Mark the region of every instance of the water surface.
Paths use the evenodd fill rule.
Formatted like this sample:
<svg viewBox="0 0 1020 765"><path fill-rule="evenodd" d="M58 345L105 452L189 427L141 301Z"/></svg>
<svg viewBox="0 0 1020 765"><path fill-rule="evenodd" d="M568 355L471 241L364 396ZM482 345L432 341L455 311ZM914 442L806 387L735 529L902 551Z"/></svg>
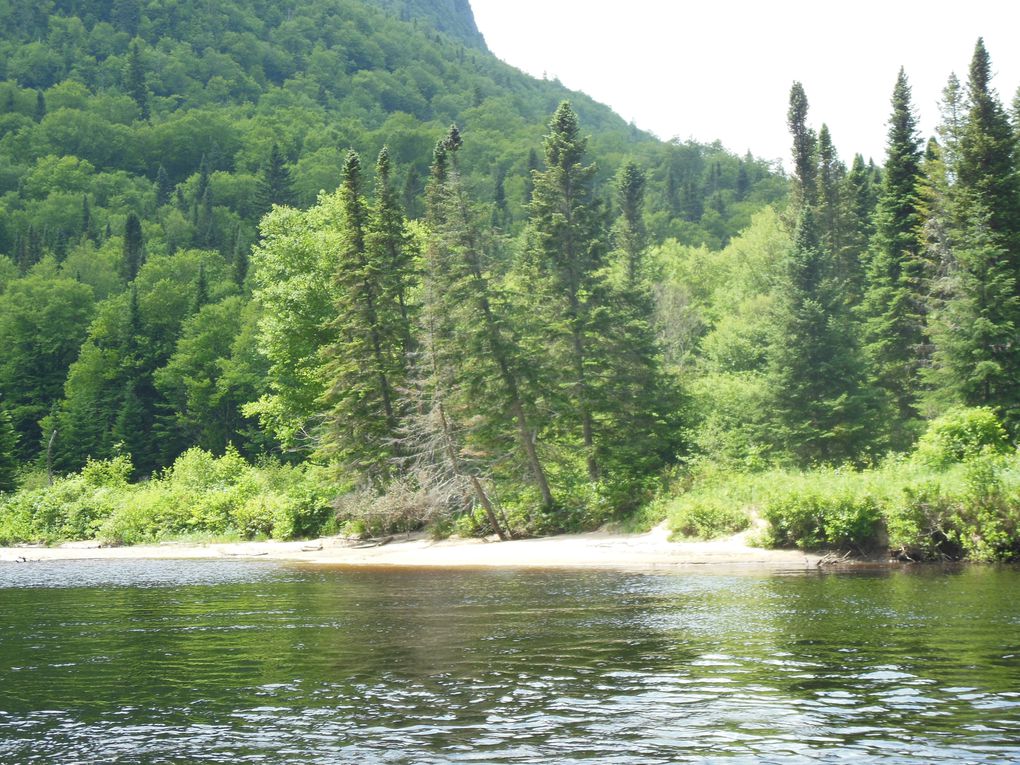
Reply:
<svg viewBox="0 0 1020 765"><path fill-rule="evenodd" d="M305 570L263 563L128 561L0 564L0 763L542 763L910 763L1020 762L1020 571L1003 568L885 570L850 574L649 575L599 572L481 572Z"/></svg>

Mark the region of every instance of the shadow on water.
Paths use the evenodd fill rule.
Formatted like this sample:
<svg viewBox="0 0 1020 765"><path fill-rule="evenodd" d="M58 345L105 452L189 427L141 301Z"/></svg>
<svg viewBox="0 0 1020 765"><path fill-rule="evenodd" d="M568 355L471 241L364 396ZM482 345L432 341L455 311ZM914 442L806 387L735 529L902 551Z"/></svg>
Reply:
<svg viewBox="0 0 1020 765"><path fill-rule="evenodd" d="M324 763L571 763L794 763L848 760L896 763L988 763L1020 760L1020 572L1009 568L909 569L787 575L651 575L591 572L328 571L236 562L135 562L115 563L41 563L0 569L0 763Z"/></svg>

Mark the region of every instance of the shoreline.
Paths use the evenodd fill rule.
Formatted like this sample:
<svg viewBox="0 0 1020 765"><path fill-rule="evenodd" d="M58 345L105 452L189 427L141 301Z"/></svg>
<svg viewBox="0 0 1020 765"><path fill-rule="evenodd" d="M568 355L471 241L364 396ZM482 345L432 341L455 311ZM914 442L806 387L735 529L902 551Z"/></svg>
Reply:
<svg viewBox="0 0 1020 765"><path fill-rule="evenodd" d="M25 562L64 560L264 560L320 566L456 569L550 569L663 570L738 568L781 570L803 570L817 568L823 556L796 550L775 550L752 547L748 543L749 532L711 541L670 541L664 523L647 533L635 534L601 531L501 542L497 540L453 538L436 542L425 534L395 535L382 544L370 545L340 537L290 542L266 541L219 542L170 542L153 545L101 547L98 542L70 542L54 547L0 547L0 562Z"/></svg>

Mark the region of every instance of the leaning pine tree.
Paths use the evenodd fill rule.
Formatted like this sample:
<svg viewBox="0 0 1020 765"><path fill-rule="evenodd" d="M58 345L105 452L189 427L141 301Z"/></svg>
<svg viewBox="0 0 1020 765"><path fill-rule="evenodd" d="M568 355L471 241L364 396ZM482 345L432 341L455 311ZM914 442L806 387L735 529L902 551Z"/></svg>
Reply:
<svg viewBox="0 0 1020 765"><path fill-rule="evenodd" d="M491 276L494 267L461 183L455 157L463 141L455 126L436 148L428 195L430 237L425 257L424 303L421 317L423 345L419 363L424 402L418 413L426 412L443 447L438 452L447 466L447 472L465 478L497 533L504 534L481 480L496 461L519 465L547 508L555 503L539 452L531 407L525 398L521 355L508 326L499 290ZM507 452L515 456L512 460L501 459Z"/></svg>

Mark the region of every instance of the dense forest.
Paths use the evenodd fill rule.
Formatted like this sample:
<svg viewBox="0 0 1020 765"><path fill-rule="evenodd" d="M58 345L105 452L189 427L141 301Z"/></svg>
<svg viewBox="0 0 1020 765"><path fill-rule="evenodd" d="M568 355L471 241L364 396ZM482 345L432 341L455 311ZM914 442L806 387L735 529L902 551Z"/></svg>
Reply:
<svg viewBox="0 0 1020 765"><path fill-rule="evenodd" d="M14 1L0 10L0 345L0 528L0 542L92 536L128 543L190 533L289 536L430 524L437 532L531 534L591 527L630 515L634 524L668 515L679 534L711 535L767 520L764 542L863 550L886 542L904 557L1008 557L1020 551L1020 469L1013 445L1020 427L1018 127L991 86L989 57L979 41L966 81L949 78L938 136L921 141L906 73L895 79L885 163L838 158L829 128L810 126L807 94L794 83L789 106L793 174L715 145L656 141L580 94L523 75L489 55L466 2L303 0L286 4L55 0L43 6Z"/></svg>

